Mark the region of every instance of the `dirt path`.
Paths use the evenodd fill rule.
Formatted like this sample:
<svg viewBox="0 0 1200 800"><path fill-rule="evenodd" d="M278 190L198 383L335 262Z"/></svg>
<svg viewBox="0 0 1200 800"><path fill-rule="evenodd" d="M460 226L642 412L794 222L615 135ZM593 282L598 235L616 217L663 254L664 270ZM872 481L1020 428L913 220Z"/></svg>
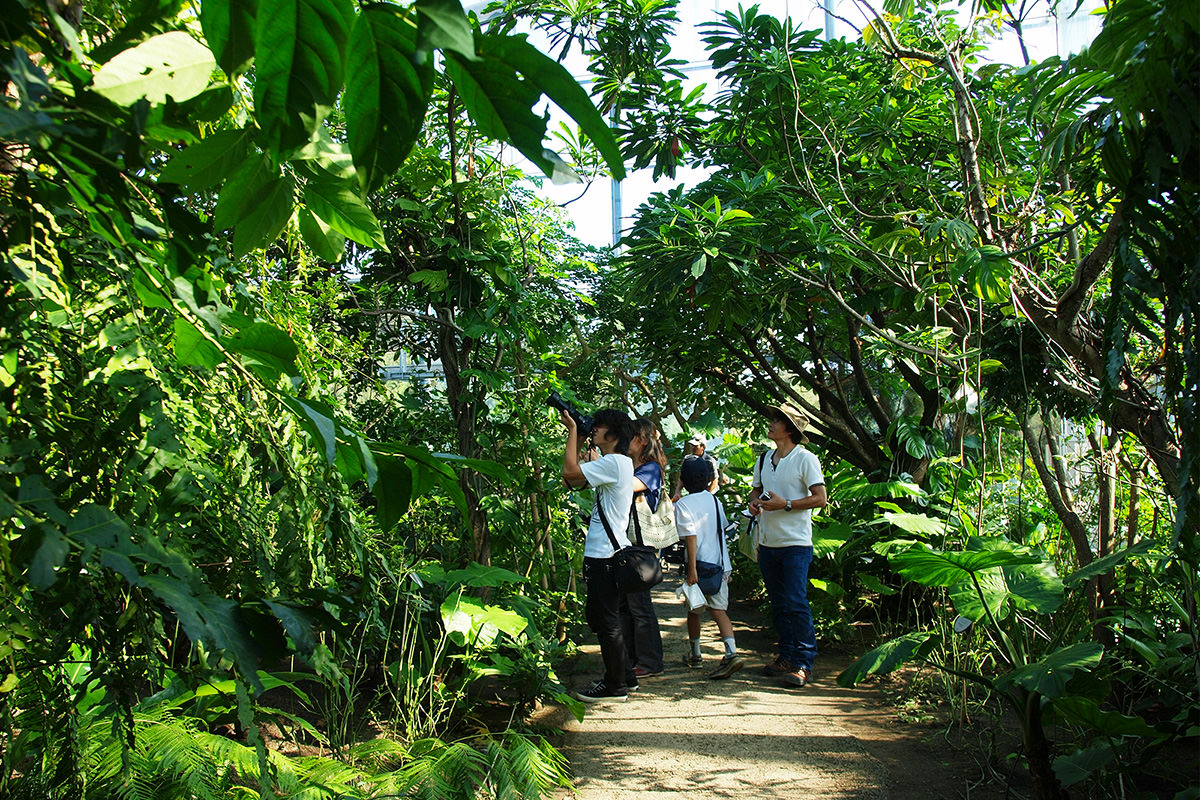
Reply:
<svg viewBox="0 0 1200 800"><path fill-rule="evenodd" d="M804 689L785 688L779 681L760 676L757 669L775 654L753 608L744 604L731 609L740 653L747 658L747 667L726 681L709 680L705 672L718 661L722 650L714 624L706 618L704 629L705 670L690 670L680 662L686 646L685 611L673 595L674 582L669 579L654 592L666 650L667 671L660 677L645 679L628 701L593 705L581 724L563 709L552 710L540 721L561 727L565 733L556 744L571 762L576 789L559 797L581 800L654 800L686 794L689 800L719 798L833 800L854 798L858 800L994 800L1003 794L978 784L981 772L970 757L946 743L940 726L902 723L876 688L841 689L834 679L850 660L847 655L823 654L816 663L816 680ZM561 676L570 687L582 687L600 673L599 656L594 640L585 645L573 673Z"/></svg>

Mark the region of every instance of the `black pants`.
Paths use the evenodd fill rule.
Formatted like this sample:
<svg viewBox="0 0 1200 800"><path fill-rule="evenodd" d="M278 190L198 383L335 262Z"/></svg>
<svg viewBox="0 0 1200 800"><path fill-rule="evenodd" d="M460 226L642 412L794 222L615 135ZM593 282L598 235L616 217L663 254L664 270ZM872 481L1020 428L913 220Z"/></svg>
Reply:
<svg viewBox="0 0 1200 800"><path fill-rule="evenodd" d="M610 691L621 692L627 688L628 679L632 677L632 669L628 664L620 612L622 597L617 587L612 570L612 559L584 558L583 572L586 589L585 617L589 627L597 635L605 670L604 680Z"/></svg>
<svg viewBox="0 0 1200 800"><path fill-rule="evenodd" d="M645 591L626 594L621 597L620 611L623 635L629 659L628 671L639 666L651 673L661 672L663 668L663 648L660 627L652 601L650 589Z"/></svg>

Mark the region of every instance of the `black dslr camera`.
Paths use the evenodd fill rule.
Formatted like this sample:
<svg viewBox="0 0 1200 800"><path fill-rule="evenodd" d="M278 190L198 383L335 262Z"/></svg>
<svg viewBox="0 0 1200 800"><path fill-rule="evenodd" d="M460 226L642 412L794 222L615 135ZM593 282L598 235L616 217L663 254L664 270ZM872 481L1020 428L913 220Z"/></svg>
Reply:
<svg viewBox="0 0 1200 800"><path fill-rule="evenodd" d="M565 412L575 421L580 438L590 438L593 432L594 422L592 417L583 415L568 402L562 399L557 392L552 392L547 399L546 405Z"/></svg>

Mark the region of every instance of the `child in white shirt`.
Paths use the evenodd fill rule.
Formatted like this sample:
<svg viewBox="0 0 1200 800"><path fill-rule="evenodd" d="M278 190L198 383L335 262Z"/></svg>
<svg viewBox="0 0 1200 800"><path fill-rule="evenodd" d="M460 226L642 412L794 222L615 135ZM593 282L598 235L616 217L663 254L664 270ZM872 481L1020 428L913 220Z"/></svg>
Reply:
<svg viewBox="0 0 1200 800"><path fill-rule="evenodd" d="M727 613L731 563L728 550L724 545L724 529L727 523L725 512L720 502L708 489L714 478L711 463L700 458L687 460L681 468L682 484L690 492L675 504L676 526L680 539L685 543L687 554L685 579L690 586L699 582L697 560L722 565L721 588L714 594L704 596L712 619L716 622L725 646L725 655L719 665L708 674L711 679L726 679L744 667L744 660L738 655L731 622ZM687 620L689 651L683 662L691 668L701 668L700 633L701 627L700 608L689 610Z"/></svg>

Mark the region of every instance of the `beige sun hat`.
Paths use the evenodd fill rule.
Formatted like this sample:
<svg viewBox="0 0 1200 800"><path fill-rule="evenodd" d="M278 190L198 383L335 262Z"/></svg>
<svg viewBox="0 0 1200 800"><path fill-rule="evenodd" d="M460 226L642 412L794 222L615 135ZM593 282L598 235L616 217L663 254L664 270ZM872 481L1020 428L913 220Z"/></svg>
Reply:
<svg viewBox="0 0 1200 800"><path fill-rule="evenodd" d="M801 435L801 442L806 444L809 440L804 432L809 424L809 418L802 412L790 404L782 404L767 406L771 411L780 413L792 423Z"/></svg>

